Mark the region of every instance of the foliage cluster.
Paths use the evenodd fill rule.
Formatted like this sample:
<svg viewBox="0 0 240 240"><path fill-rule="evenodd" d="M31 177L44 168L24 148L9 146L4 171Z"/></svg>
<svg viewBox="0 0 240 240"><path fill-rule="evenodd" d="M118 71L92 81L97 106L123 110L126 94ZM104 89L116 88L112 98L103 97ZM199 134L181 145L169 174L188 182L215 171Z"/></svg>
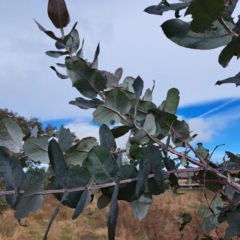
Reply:
<svg viewBox="0 0 240 240"><path fill-rule="evenodd" d="M237 202L239 201L240 185L234 182L231 170L240 167L240 158L229 151L225 153L230 159L218 165L211 162L211 155L200 142L195 150L189 143L196 135L191 136L188 124L184 121L177 118L176 113L180 99L178 90L173 88L168 91L166 97L159 106L152 102L152 96L154 88L148 89L143 93L144 83L141 77L127 77L121 82L122 68L117 69L113 74L109 72L98 69L98 57L101 49L98 44L92 63L83 58L83 50L84 40L80 45L80 39L75 22L69 34L65 35L64 29L70 22L69 14L64 0L48 0L48 16L56 28L60 29L61 37L57 37L52 31L47 30L36 21L38 28L48 36L55 40L56 51L46 51L47 56L56 58L66 55L65 62L56 65L66 70L67 75L60 73L54 66L50 66L59 78L64 79L70 78L73 85L82 96L69 103L84 109L93 109L93 121L99 125L100 144L94 137L87 137L74 144L72 139L70 130L63 127L59 130L58 141L45 135L38 135L38 128L33 128L29 137L23 142L23 135L22 130L12 118L0 118L0 169L3 174L6 191L2 191L0 195L6 195L6 201L15 211L15 217L21 225L21 219L27 217L29 212L38 210L42 206L43 194L52 193L59 201L50 221L43 239L47 239L48 232L62 204L75 209L71 219L76 219L87 205L92 202L94 195L92 189L101 189L102 194L98 199L98 208L101 209L110 204L110 209L107 221L109 239L115 239L115 229L119 211L118 200L129 202L134 216L141 220L145 217L152 200L152 195L158 195L164 193L169 187L178 195L178 172L195 172L195 180L203 183L205 187L216 193L209 206L202 205L199 211L199 215L204 217L204 221L196 230L196 240L202 234L209 240L208 233L224 221L228 221L229 227L226 232L224 240L240 234ZM177 4L170 4L164 0L160 4L144 9L149 13L161 15L165 11L174 10L176 18L163 23L162 28L165 34L169 39L182 46L197 49L210 49L226 45L219 57L219 63L225 68L233 56L239 56L239 35L238 22L234 23L231 15L238 0L185 0ZM27 158L49 164L47 175L31 170L24 172L19 160ZM117 149L115 139L129 133L126 149ZM191 23L187 23L179 19L179 11L186 8L185 15L191 14L193 19ZM182 215L182 225L179 230L183 231L185 225L190 222L192 218L188 212ZM217 82L216 84L228 83L232 82L238 85L238 75L232 78ZM129 164L123 165L121 155L125 151L130 160ZM50 181L49 186L51 190L44 190L43 183L44 177ZM189 157L189 149L195 153L196 159ZM185 147L186 151L182 153L177 151L177 147ZM178 169L181 164L185 169ZM177 156L172 159L172 153ZM109 125L115 125L112 129Z"/></svg>

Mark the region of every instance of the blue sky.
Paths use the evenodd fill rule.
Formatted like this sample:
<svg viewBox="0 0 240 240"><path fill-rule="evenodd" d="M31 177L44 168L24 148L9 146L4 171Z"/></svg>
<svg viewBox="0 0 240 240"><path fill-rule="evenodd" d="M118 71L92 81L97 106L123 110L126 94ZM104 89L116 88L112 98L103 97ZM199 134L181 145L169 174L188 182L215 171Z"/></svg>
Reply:
<svg viewBox="0 0 240 240"><path fill-rule="evenodd" d="M229 150L235 153L239 153L238 148L239 139L240 99L235 100L239 95L240 88L236 88L233 84L218 86L214 86L215 82L237 74L239 70L239 61L233 59L227 68L222 68L218 63L218 56L222 48L209 51L192 50L180 47L168 40L164 35L160 27L163 22L174 17L174 12L167 12L160 16L148 15L142 11L150 5L158 4L159 1L147 1L143 0L133 1L126 0L118 1L101 0L75 1L66 0L71 19L71 23L64 32L68 32L76 21L81 40L85 37L84 57L92 61L97 44L100 40L99 69L114 72L119 66L123 68L123 79L127 76L141 76L145 83L145 88L151 88L154 79L156 82L153 97L154 102L158 105L165 99L168 89L175 87L180 90L180 106L177 114L189 123L190 129L199 135L193 143L202 142L209 150L222 143L227 144L217 150L215 160L221 159L224 151ZM77 90L71 87L70 79L60 80L49 67L63 62L64 58L54 59L47 56L45 52L49 50L55 50L54 42L38 29L33 18L48 30L52 30L59 36L59 31L55 30L47 15L47 0L36 1L26 0L12 0L10 1L0 1L0 50L2 58L0 60L0 108L7 108L27 117L39 117L44 124L51 123L58 126L63 124L75 132L80 138L92 135L97 135L98 130L91 120L91 111L82 110L67 103L80 96ZM236 18L240 11L239 5L232 16ZM123 148L125 139L119 139L119 146ZM223 106L210 113L202 115L220 106ZM182 20L189 21L190 15ZM179 2L176 0L171 0L170 3ZM179 14L184 16L184 11ZM63 69L58 70L64 73Z"/></svg>

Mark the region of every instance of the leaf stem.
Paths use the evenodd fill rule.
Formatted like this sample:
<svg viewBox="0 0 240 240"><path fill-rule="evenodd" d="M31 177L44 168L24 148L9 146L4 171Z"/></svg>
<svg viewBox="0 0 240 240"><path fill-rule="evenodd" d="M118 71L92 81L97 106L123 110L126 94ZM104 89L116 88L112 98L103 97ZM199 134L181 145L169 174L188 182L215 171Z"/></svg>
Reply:
<svg viewBox="0 0 240 240"><path fill-rule="evenodd" d="M220 23L225 29L228 33L232 34L237 37L240 36L236 33L231 29L229 27L225 22L223 19L224 18L219 18L217 19Z"/></svg>

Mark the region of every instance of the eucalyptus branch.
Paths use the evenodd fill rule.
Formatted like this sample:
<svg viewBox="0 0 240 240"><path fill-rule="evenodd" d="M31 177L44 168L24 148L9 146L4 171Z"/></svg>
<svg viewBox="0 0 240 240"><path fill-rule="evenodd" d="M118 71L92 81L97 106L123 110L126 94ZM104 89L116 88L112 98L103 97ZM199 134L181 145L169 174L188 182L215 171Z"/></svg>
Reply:
<svg viewBox="0 0 240 240"><path fill-rule="evenodd" d="M62 39L64 39L65 35L64 33L64 29L62 28L60 28L60 32L61 32ZM65 48L69 53L70 57L72 57L72 55L70 51L69 50L69 49L66 44L64 44Z"/></svg>
<svg viewBox="0 0 240 240"><path fill-rule="evenodd" d="M218 20L220 24L224 27L227 32L237 37L240 35L236 33L230 28L229 27L225 22L223 19L224 18L220 18L216 19Z"/></svg>
<svg viewBox="0 0 240 240"><path fill-rule="evenodd" d="M167 171L163 173L167 175L168 175L172 173L189 172L197 172L203 170L203 168L188 168L186 169L182 169ZM112 183L107 183L103 184L93 185L88 188L94 190L114 186L117 184L114 182L110 182ZM64 193L65 191L65 189L57 189L55 190L46 190L39 192L34 193L34 195L39 194L47 194L60 193ZM137 181L139 179L137 178L133 178L129 179L121 180L120 179L119 184L123 184ZM86 190L86 186L82 187L67 189L69 192L73 192L82 191ZM10 190L12 191L2 191L0 192L0 196L7 195L15 194L15 190ZM153 178L155 174L151 174L147 177L149 178ZM24 190L20 190L19 193L23 193L25 192Z"/></svg>

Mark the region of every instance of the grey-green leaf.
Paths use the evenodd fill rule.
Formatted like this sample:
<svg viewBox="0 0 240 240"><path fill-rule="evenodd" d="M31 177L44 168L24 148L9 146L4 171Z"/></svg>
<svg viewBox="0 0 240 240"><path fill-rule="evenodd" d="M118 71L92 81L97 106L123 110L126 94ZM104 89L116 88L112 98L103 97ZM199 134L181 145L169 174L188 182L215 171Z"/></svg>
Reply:
<svg viewBox="0 0 240 240"><path fill-rule="evenodd" d="M148 113L150 114L147 114L145 121L143 125L143 129L150 135L154 135L156 131L156 127L155 118L153 114L152 113Z"/></svg>
<svg viewBox="0 0 240 240"><path fill-rule="evenodd" d="M96 98L89 100L87 100L81 97L77 97L79 98L75 98L75 101L70 101L69 104L75 105L82 109L96 108L98 106L103 104L104 102Z"/></svg>
<svg viewBox="0 0 240 240"><path fill-rule="evenodd" d="M94 122L100 124L104 122L108 125L110 125L112 120L113 120L117 123L119 123L121 118L121 114L125 114L129 112L131 108L131 105L129 97L130 95L125 91L121 89L115 89L108 91L105 93L106 97L106 102L102 105L97 107L97 108L93 113L94 118Z"/></svg>
<svg viewBox="0 0 240 240"><path fill-rule="evenodd" d="M77 218L82 212L85 207L92 201L92 192L89 190L85 190L81 196L81 197L76 207L72 217L73 220Z"/></svg>
<svg viewBox="0 0 240 240"><path fill-rule="evenodd" d="M20 164L18 160L11 151L7 148L3 146L0 146L0 172L2 172L4 181L7 188L15 189L15 190L19 188L21 184L22 179L25 178L25 175Z"/></svg>
<svg viewBox="0 0 240 240"><path fill-rule="evenodd" d="M73 37L73 42L69 49L71 53L75 53L78 49L79 48L80 40L78 32L75 28L71 33L72 39Z"/></svg>
<svg viewBox="0 0 240 240"><path fill-rule="evenodd" d="M185 22L179 19L171 19L164 22L161 26L163 31L167 38L168 38L175 43L183 47L194 49L198 49L205 50L212 49L224 46L230 42L232 37L217 20L213 24L213 28L202 33L196 33L190 30L190 22ZM231 24L226 22L229 27L232 28L234 27Z"/></svg>
<svg viewBox="0 0 240 240"><path fill-rule="evenodd" d="M144 88L144 83L140 76L138 76L134 81L132 85L133 88L135 93L136 99L139 99L142 94L143 86Z"/></svg>
<svg viewBox="0 0 240 240"><path fill-rule="evenodd" d="M47 51L46 54L51 57L56 58L57 58L64 55L68 55L70 53L66 51L65 52L59 51Z"/></svg>
<svg viewBox="0 0 240 240"><path fill-rule="evenodd" d="M144 192L142 196L138 199L132 202L130 202L130 205L135 218L138 218L140 220L144 219L147 214L148 210L151 205L152 201L152 194L151 194L148 192Z"/></svg>
<svg viewBox="0 0 240 240"><path fill-rule="evenodd" d="M98 56L100 52L100 44L98 43L95 53L94 58L91 64L92 69L93 68L96 68L97 70L98 66Z"/></svg>
<svg viewBox="0 0 240 240"><path fill-rule="evenodd" d="M172 88L168 90L167 96L162 110L166 112L174 114L176 113L180 98L179 96L179 92L178 89L174 88Z"/></svg>
<svg viewBox="0 0 240 240"><path fill-rule="evenodd" d="M233 83L237 85L235 86L239 86L240 84L240 71L239 73L234 76L235 77L230 77L223 80L220 80L215 83L215 85L219 85L229 83Z"/></svg>
<svg viewBox="0 0 240 240"><path fill-rule="evenodd" d="M110 129L106 124L102 124L100 127L99 131L100 141L100 145L103 146L107 147L109 150L113 151L115 150L117 146L115 140L115 139Z"/></svg>
<svg viewBox="0 0 240 240"><path fill-rule="evenodd" d="M26 190L23 194L17 205L15 214L15 218L19 219L24 218L28 216L29 212L34 212L41 208L43 200L43 195L36 192L41 192L43 189L42 178L40 178L32 183Z"/></svg>
<svg viewBox="0 0 240 240"><path fill-rule="evenodd" d="M74 165L78 165L82 166L83 161L87 158L88 152L90 151L93 146L97 146L98 144L96 139L92 137L87 137L82 139L81 140L81 141L67 150L65 155L66 159L67 162Z"/></svg>
<svg viewBox="0 0 240 240"><path fill-rule="evenodd" d="M204 220L202 224L200 225L204 232L209 232L213 230L215 228L220 224L218 220L218 219L221 209L224 205L224 204L219 195L217 195L215 199L213 201L210 207L211 207L211 210L207 210L206 214L204 216ZM200 208L201 210L201 207Z"/></svg>
<svg viewBox="0 0 240 240"><path fill-rule="evenodd" d="M37 162L37 161L41 161L39 162L47 164L49 163L48 152L48 141L49 137L47 136L42 136L38 138L36 138L32 137L27 139L27 140L24 145L24 150L28 157Z"/></svg>
<svg viewBox="0 0 240 240"><path fill-rule="evenodd" d="M88 65L82 58L75 56L71 57L67 57L65 63L66 63L68 75L72 81L74 87L76 87L79 92L84 96L92 99L96 97L100 90L101 92L106 86L106 80L102 75L97 69L93 69L90 67Z"/></svg>
<svg viewBox="0 0 240 240"><path fill-rule="evenodd" d="M60 146L62 151L65 152L71 147L73 142L72 139L70 130L63 127L63 124L60 128L59 133L58 142Z"/></svg>
<svg viewBox="0 0 240 240"><path fill-rule="evenodd" d="M113 182L118 182L121 178L121 172L119 167L112 155L110 151L105 147L101 146L94 146L90 151L88 154L88 158L85 161L86 166L89 172L93 175L95 175L95 181L97 184L101 184L110 182L115 181Z"/></svg>
<svg viewBox="0 0 240 240"><path fill-rule="evenodd" d="M7 148L16 153L19 153L20 151L23 147L22 143L23 137L22 129L20 127L13 119L9 118L4 118L0 119L0 145L3 146L7 147Z"/></svg>
<svg viewBox="0 0 240 240"><path fill-rule="evenodd" d="M50 163L55 173L58 180L62 185L65 188L67 188L69 180L68 173L68 168L64 157L61 149L59 145L54 138L49 143L48 152Z"/></svg>
<svg viewBox="0 0 240 240"><path fill-rule="evenodd" d="M107 221L108 231L108 239L110 240L114 240L115 238L115 230L117 222L118 214L119 210L117 196L118 196L119 188L119 183L116 183L115 188L114 186L114 191L112 196L111 201L110 209Z"/></svg>
<svg viewBox="0 0 240 240"><path fill-rule="evenodd" d="M129 130L133 127L129 126L123 125L121 126L117 126L111 129L111 131L115 139L124 135L128 132L129 132Z"/></svg>
<svg viewBox="0 0 240 240"><path fill-rule="evenodd" d="M189 223L192 219L192 216L188 213L184 213L181 218L182 218L181 228L180 226L179 230L182 231L184 229L185 225Z"/></svg>
<svg viewBox="0 0 240 240"><path fill-rule="evenodd" d="M135 195L137 196L141 195L140 194L144 189L144 185L145 185L148 178L149 172L149 166L148 161L147 161L144 159L142 159L139 164L139 169L138 178L135 190Z"/></svg>
<svg viewBox="0 0 240 240"><path fill-rule="evenodd" d="M83 58L83 49L84 43L84 39L83 39L81 48L80 49L77 53L76 56L81 57L79 58Z"/></svg>
<svg viewBox="0 0 240 240"><path fill-rule="evenodd" d="M98 199L97 204L98 208L101 209L105 208L111 201L111 198L106 195L102 194Z"/></svg>
<svg viewBox="0 0 240 240"><path fill-rule="evenodd" d="M162 15L164 12L172 10L175 11L179 11L183 9L184 9L189 6L189 3L176 3L174 4L169 4L169 6L161 5L159 8L157 5L153 5L148 7L143 11L150 14L158 15Z"/></svg>
<svg viewBox="0 0 240 240"><path fill-rule="evenodd" d="M240 47L239 49L240 41L240 36L238 36L229 43L228 44L221 52L218 60L222 67L227 67L229 63L233 56L237 56L237 60L240 56Z"/></svg>
<svg viewBox="0 0 240 240"><path fill-rule="evenodd" d="M106 71L102 71L104 75L105 75L107 79L107 83L106 87L108 88L112 88L119 87L119 82L120 78L119 80L115 75L111 73Z"/></svg>
<svg viewBox="0 0 240 240"><path fill-rule="evenodd" d="M119 68L114 72L114 76L118 79L118 82L121 78L123 73L123 69L121 67Z"/></svg>
<svg viewBox="0 0 240 240"><path fill-rule="evenodd" d="M50 66L51 69L54 70L57 76L62 79L66 79L70 77L69 76L62 74L56 70L56 69L54 66Z"/></svg>

